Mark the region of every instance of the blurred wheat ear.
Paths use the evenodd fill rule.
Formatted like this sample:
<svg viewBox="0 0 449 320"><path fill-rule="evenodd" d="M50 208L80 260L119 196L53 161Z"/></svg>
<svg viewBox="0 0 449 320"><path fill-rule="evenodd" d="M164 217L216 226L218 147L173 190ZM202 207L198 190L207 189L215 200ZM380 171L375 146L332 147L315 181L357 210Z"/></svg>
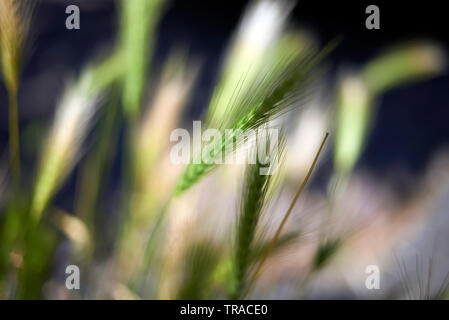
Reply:
<svg viewBox="0 0 449 320"><path fill-rule="evenodd" d="M284 1L259 0L255 1L251 1L244 13L242 19L229 47L221 72L220 80L218 82L214 91L205 119L210 127L216 127L224 120L229 120L228 107L230 100L241 101L244 97L247 88L257 76L258 71L264 66L282 59L278 54L279 40L284 30L287 18L294 3L290 1ZM240 85L237 93L236 84ZM295 41L290 41L291 45Z"/></svg>
<svg viewBox="0 0 449 320"><path fill-rule="evenodd" d="M219 254L220 250L212 245L210 241L206 240L192 243L186 251L185 256L185 265L183 278L180 284L177 299L191 299L195 300L207 297L210 290L211 280L212 275L219 261Z"/></svg>
<svg viewBox="0 0 449 320"><path fill-rule="evenodd" d="M70 171L80 156L82 142L87 134L93 119L101 95L111 83L121 77L124 69L120 63L121 54L115 54L101 63L87 68L82 74L77 82L70 83L67 87L56 111L54 122L47 138L47 143L43 149L37 174L36 183L31 204L31 212L34 219L38 221L51 198Z"/></svg>
<svg viewBox="0 0 449 320"><path fill-rule="evenodd" d="M123 257L121 274L124 279L131 269L136 276L143 267L146 254L142 251L150 250L157 244L148 242L147 233L158 234L154 229L157 224L159 212L170 195L176 172L173 173L174 178L170 178L168 173L164 179L160 179L160 172L172 170L166 158L169 142L166 138L179 122L183 109L190 97L200 66L188 60L185 54L180 51L173 51L166 60L154 91L154 95L150 102L137 131L133 153L133 163L134 179L130 189L129 213L123 224L123 232L121 236L120 253Z"/></svg>
<svg viewBox="0 0 449 320"><path fill-rule="evenodd" d="M361 71L361 77L372 94L377 95L397 86L430 78L442 73L447 66L447 56L443 49L437 45L427 41L416 41L395 45L368 63Z"/></svg>
<svg viewBox="0 0 449 320"><path fill-rule="evenodd" d="M379 95L391 89L408 83L430 78L442 73L448 63L444 52L439 46L425 42L412 42L395 46L375 58L368 63L357 73L343 76L340 81L339 96L336 118L336 127L334 155L335 174L332 181L337 193L343 189L349 175L352 171L362 152L366 138L369 133L371 124L375 117L376 109L376 100Z"/></svg>
<svg viewBox="0 0 449 320"><path fill-rule="evenodd" d="M234 258L234 280L235 284L231 295L233 299L237 299L241 296L245 283L250 265L254 260L253 258L257 255L256 248L256 231L262 214L264 209L268 203L269 199L272 194L273 182L276 181L272 174L262 175L261 170L264 166L258 161L253 165L248 165L245 175L242 193L241 207L236 227L236 234ZM279 143L278 154L273 155L279 159L275 162L277 166L282 165L285 146L285 139L282 135ZM277 172L281 172L279 168L276 168Z"/></svg>
<svg viewBox="0 0 449 320"><path fill-rule="evenodd" d="M126 66L126 72L124 76L123 103L125 112L130 119L135 119L139 113L144 90L146 82L147 70L148 65L153 46L155 30L164 1L162 0L125 0L121 2L122 15L121 20L121 45L124 55L124 62Z"/></svg>
<svg viewBox="0 0 449 320"><path fill-rule="evenodd" d="M313 271L316 271L322 269L330 260L340 248L341 244L341 239L337 238L336 239L328 240L321 243L320 244L315 254L312 269L313 267Z"/></svg>
<svg viewBox="0 0 449 320"><path fill-rule="evenodd" d="M19 187L21 174L20 163L19 121L18 116L18 97L19 79L24 49L29 30L30 23L34 6L34 1L2 0L0 3L0 41L1 63L5 84L8 92L9 102L9 138L10 160L14 183L15 188Z"/></svg>

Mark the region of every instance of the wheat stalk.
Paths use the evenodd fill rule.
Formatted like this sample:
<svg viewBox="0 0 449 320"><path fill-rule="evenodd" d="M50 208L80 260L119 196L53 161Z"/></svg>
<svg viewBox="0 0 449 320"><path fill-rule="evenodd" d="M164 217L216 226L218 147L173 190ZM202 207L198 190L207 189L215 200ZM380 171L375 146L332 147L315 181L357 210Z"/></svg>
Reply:
<svg viewBox="0 0 449 320"><path fill-rule="evenodd" d="M33 5L33 1L3 0L0 3L0 41L1 63L5 84L8 92L9 102L9 135L10 163L12 170L14 185L18 189L21 177L20 159L19 123L18 110L18 98L19 78L22 62L23 52L28 34L32 13Z"/></svg>

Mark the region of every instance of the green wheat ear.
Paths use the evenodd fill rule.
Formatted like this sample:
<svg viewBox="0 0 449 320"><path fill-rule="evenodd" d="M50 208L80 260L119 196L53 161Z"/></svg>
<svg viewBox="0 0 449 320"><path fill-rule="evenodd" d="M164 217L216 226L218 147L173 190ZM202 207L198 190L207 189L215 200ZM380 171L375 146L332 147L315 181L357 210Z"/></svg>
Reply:
<svg viewBox="0 0 449 320"><path fill-rule="evenodd" d="M244 100L236 105L230 104L228 114L235 115L231 121L222 121L225 123L230 123L230 129L234 130L232 134L225 135L214 150L221 150L223 155L230 152L234 152L235 148L231 150L225 146L244 136L244 132L250 129L256 129L278 116L287 112L304 100L309 92L311 80L313 80L317 64L335 47L337 41L333 41L320 52L314 56L311 52L302 53L298 54L287 62L280 62L277 66L271 67L262 74L250 87ZM190 163L187 167L179 180L174 192L175 196L179 195L188 189L214 168L213 162L217 158L213 150L210 155L206 155L207 159L202 158L198 163Z"/></svg>
<svg viewBox="0 0 449 320"><path fill-rule="evenodd" d="M260 219L265 207L269 203L270 195L272 195L273 185L276 180L273 175L261 175L260 172L264 166L258 161L253 165L249 165L246 170L243 187L240 214L238 218L234 257L234 279L235 286L232 293L232 298L236 299L240 297L247 277L249 268L252 263L258 254L260 249L255 242L256 238L256 232ZM285 137L281 135L279 153L275 155L278 159L277 166L281 166L284 153L285 141Z"/></svg>
<svg viewBox="0 0 449 320"><path fill-rule="evenodd" d="M299 186L293 199L273 237L256 268L243 295L243 298L246 298L250 293L254 286L263 267L265 262L272 252L276 246L280 238L283 229L298 199L305 187L317 163L319 157L323 149L329 135L330 134L326 133L318 150L308 170L306 175L303 180Z"/></svg>

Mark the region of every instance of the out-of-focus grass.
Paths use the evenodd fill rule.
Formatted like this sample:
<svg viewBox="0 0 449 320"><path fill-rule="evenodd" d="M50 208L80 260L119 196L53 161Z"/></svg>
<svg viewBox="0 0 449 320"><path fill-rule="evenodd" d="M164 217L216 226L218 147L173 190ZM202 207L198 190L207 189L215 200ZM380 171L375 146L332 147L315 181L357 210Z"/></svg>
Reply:
<svg viewBox="0 0 449 320"><path fill-rule="evenodd" d="M11 168L13 176L15 188L19 188L21 180L21 170L19 132L18 101L19 80L26 42L28 36L34 3L33 1L4 0L0 2L0 51L1 65L5 84L8 92L9 102L9 107L8 111L9 117L9 137L10 159Z"/></svg>
<svg viewBox="0 0 449 320"><path fill-rule="evenodd" d="M48 298L47 285L55 263L64 264L55 258L56 249L64 243L70 243L69 262L80 264L84 279L89 279L89 285L83 284L79 296L99 298L145 298L162 297L192 299L233 297L246 299L259 281L268 259L285 248L298 244L298 231L286 230L298 199L302 195L326 140L326 135L302 179L302 183L295 194L289 181L259 174L260 164L247 166L245 182L242 186L242 204L235 221L225 216L229 223L213 226L225 231L225 236L206 231L209 225L193 217L200 210L214 222L223 211L221 198L230 195L215 192L213 175L201 181L209 192L205 196L184 192L215 168L221 167L202 162L188 165L184 172L169 161L169 134L180 124L199 71L197 62L175 51L165 61L160 74L153 70L148 74L156 36L156 27L165 4L160 0L123 0L119 6L121 23L117 45L107 58L88 65L77 78L69 83L57 107L55 118L42 149L31 191L14 189L0 196L0 292L4 298ZM297 29L286 30L292 2L254 1L246 12L225 57L220 76L209 103L205 119L209 128L241 130L216 143L223 153L237 151L223 149L226 142L239 140L246 130L276 126L283 129L291 110L304 102L305 96L321 94L311 86L316 79L315 72L335 43L318 52L314 39ZM335 116L327 121L335 128L333 158L334 164L329 190L344 190L359 159L376 113L376 101L381 94L407 82L421 80L441 72L444 65L442 49L426 43L413 43L391 49L355 71L341 75L333 85L337 92ZM29 17L11 16L17 20L12 22L3 9L0 13L2 64L4 79L16 110L20 54L28 27ZM320 237L311 253L309 272L300 275L309 280L329 266L345 245L345 234L329 232L338 203L338 193L328 192L326 201L328 217L318 231ZM81 159L74 211L68 212L54 205L53 198ZM115 164L115 153L120 150L123 154L120 178L110 196L109 168ZM284 212L271 202L274 188L282 195L295 195ZM10 147L19 150L14 137L18 127L12 129ZM0 10L6 5L18 5L14 0L2 0ZM124 147L119 146L122 124L124 124ZM11 170L17 181L17 163L12 161ZM85 141L92 130L94 139L88 148ZM446 288L444 281L437 298L444 296ZM285 155L298 160L298 155L285 151ZM148 87L148 109L143 109ZM230 180L236 178L235 172L228 170ZM264 220L266 212L274 219ZM14 22L19 28L10 29ZM219 155L212 153L209 160Z"/></svg>
<svg viewBox="0 0 449 320"><path fill-rule="evenodd" d="M343 77L339 91L339 98L337 112L334 161L337 173L344 174L352 170L362 151L363 145L371 125L375 117L375 101L377 97L386 91L413 81L417 81L440 74L445 69L445 60L443 52L438 46L427 43L412 42L392 48L375 58L364 66L359 73Z"/></svg>
<svg viewBox="0 0 449 320"><path fill-rule="evenodd" d="M136 129L133 163L134 179L130 192L129 201L129 213L123 222L119 253L123 258L122 277L126 278L132 272L136 276L139 272L146 255L147 232L152 232L158 219L158 215L171 195L171 179L165 179L166 182L158 180L159 170L170 170L170 166L166 167L163 162L169 161L166 156L169 150L169 138L171 131L175 129L181 118L182 109L189 100L194 83L198 73L198 65L187 65L187 60L179 52L175 51L168 58L161 73L154 97L149 104L142 121ZM131 254L132 251L133 259L127 259Z"/></svg>
<svg viewBox="0 0 449 320"><path fill-rule="evenodd" d="M92 67L84 71L77 83L69 85L61 101L55 116L53 127L50 132L41 156L41 163L38 170L33 198L31 204L31 210L33 218L39 221L44 210L54 193L73 166L79 155L82 142L87 134L97 108L97 104L104 90L122 75L123 67L117 62L121 55L113 55L97 66Z"/></svg>
<svg viewBox="0 0 449 320"><path fill-rule="evenodd" d="M184 262L185 264L183 278L179 287L179 291L176 298L179 299L204 299L210 296L210 283L214 269L217 267L219 260L220 249L215 247L206 238L206 241L195 243L186 249Z"/></svg>
<svg viewBox="0 0 449 320"><path fill-rule="evenodd" d="M230 109L230 100L236 104L240 104L264 65L271 64L281 61L287 56L285 47L279 50L283 44L280 40L283 34L287 17L292 7L292 2L282 1L277 2L262 0L251 4L246 10L237 31L229 48L221 72L221 76L217 84L206 115L206 121L210 127L215 127L222 125L232 125L225 120L233 118L228 113L234 111ZM304 38L299 37L284 42L291 46L304 45Z"/></svg>
<svg viewBox="0 0 449 320"><path fill-rule="evenodd" d="M120 1L122 14L121 17L121 46L123 49L123 61L126 71L123 84L123 104L127 115L132 118L136 118L139 114L144 91L146 83L147 70L153 49L155 31L164 1L162 0L134 0L130 1Z"/></svg>

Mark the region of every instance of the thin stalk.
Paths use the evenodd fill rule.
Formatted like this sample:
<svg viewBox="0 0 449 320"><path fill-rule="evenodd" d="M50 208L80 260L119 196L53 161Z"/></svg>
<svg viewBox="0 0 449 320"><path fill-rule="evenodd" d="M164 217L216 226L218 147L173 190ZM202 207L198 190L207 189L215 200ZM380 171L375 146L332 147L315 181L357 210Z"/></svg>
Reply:
<svg viewBox="0 0 449 320"><path fill-rule="evenodd" d="M19 131L18 108L18 97L17 90L9 90L9 139L10 159L10 163L12 170L13 184L17 191L20 187L21 174L20 161L20 152Z"/></svg>
<svg viewBox="0 0 449 320"><path fill-rule="evenodd" d="M251 291L266 260L270 254L276 243L281 233L284 226L292 211L294 206L308 181L315 167L321 152L330 133L326 133L321 144L307 173L296 193L274 236L271 242L259 264L249 284L245 294L243 297L245 300Z"/></svg>

